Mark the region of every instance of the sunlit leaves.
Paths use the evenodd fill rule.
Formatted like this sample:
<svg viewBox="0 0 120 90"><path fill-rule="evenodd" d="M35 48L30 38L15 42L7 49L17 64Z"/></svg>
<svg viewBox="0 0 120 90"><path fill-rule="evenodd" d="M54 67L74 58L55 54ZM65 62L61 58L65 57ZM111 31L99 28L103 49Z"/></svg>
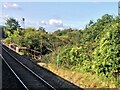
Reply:
<svg viewBox="0 0 120 90"><path fill-rule="evenodd" d="M105 37L101 37L100 43L98 48L95 49L94 54L94 63L95 61L94 65L95 64L94 68L95 72L99 74L102 73L106 76L110 76L114 73L116 73L114 72L120 73L119 71L120 69L120 30L117 28L115 27L118 27L116 23L115 23L111 25L112 26L108 28L104 28L106 29L106 33L103 36Z"/></svg>

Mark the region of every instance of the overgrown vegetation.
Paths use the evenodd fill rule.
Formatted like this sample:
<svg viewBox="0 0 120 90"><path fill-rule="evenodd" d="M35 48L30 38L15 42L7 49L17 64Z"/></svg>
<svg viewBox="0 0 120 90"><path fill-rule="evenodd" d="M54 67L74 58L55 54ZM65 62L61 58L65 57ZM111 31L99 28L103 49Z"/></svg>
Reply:
<svg viewBox="0 0 120 90"><path fill-rule="evenodd" d="M106 14L100 18L95 22L94 22L90 20L89 24L87 25L86 26L84 30L73 29L71 28L62 30L58 30L52 33L50 33L46 32L44 28L40 28L37 30L33 28L22 29L18 28L18 25L19 26L17 22L14 21L13 23L17 23L17 25L13 28L9 28L11 24L10 23L6 23L7 26L4 31L5 31L6 42L9 43L14 43L20 46L25 46L31 49L33 49L42 52L45 58L44 59L52 63L57 63L58 66L63 66L70 69L76 71L74 70L80 71L89 72L92 74L96 74L102 78L106 80L111 80L115 82L116 87L120 87L120 38L120 18L118 17L114 17L111 15ZM49 49L53 51L47 55L45 49ZM10 22L8 19L7 22L9 21ZM17 28L15 29L16 26Z"/></svg>

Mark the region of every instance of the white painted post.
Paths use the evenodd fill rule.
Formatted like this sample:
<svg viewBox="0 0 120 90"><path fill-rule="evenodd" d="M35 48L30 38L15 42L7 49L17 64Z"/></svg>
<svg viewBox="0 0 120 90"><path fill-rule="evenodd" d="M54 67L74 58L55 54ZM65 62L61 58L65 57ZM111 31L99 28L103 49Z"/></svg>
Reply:
<svg viewBox="0 0 120 90"><path fill-rule="evenodd" d="M16 47L16 51L18 54L19 50L19 47Z"/></svg>

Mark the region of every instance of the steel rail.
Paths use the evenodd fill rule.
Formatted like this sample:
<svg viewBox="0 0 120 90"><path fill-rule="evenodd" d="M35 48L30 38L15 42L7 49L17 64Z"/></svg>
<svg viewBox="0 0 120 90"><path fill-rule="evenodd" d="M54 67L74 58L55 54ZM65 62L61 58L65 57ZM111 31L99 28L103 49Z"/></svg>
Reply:
<svg viewBox="0 0 120 90"><path fill-rule="evenodd" d="M54 90L56 90L55 87L54 87L51 85L41 77L38 75L33 71L21 62L15 57L9 53L6 49L2 47L5 52L7 53L16 61L29 71L34 75L41 80L51 88Z"/></svg>
<svg viewBox="0 0 120 90"><path fill-rule="evenodd" d="M26 90L29 90L25 84L24 83L15 72L11 67L6 61L4 57L0 54L0 56L8 67L15 76L23 86Z"/></svg>

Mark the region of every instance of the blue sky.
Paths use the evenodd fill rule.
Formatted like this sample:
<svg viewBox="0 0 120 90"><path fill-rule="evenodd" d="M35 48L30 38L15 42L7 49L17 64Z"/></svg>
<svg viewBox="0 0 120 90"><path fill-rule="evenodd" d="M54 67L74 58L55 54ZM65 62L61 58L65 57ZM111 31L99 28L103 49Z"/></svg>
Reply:
<svg viewBox="0 0 120 90"><path fill-rule="evenodd" d="M69 27L81 29L84 28L87 23L91 20L95 21L103 15L106 14L110 14L114 16L117 16L118 14L118 3L116 2L55 2L20 2L12 3L14 2L11 2L7 3L1 3L0 12L0 18L1 20L4 16L4 19L10 17L16 18L22 26L22 19L24 16L25 20L25 27L33 27L37 28L40 26L45 27L47 31L55 31L56 29L69 28ZM0 24L3 24L3 21L6 21L4 20L2 21L0 21Z"/></svg>

